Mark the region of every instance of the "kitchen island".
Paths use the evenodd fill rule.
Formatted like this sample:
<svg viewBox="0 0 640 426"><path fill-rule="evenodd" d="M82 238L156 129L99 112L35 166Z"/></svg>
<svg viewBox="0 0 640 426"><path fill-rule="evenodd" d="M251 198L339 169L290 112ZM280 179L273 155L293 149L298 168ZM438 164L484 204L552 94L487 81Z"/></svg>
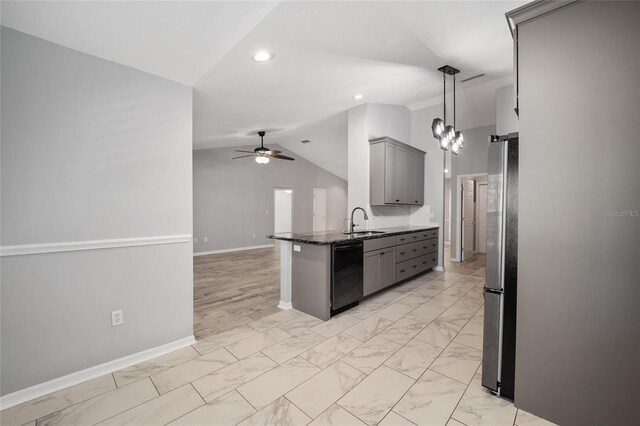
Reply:
<svg viewBox="0 0 640 426"><path fill-rule="evenodd" d="M345 234L339 231L331 231L320 233L279 233L266 237L281 241L281 298L279 307L285 309L293 308L323 320L328 320L332 315L355 305L361 300L396 284L436 267L438 262L438 226L410 226L364 231L352 234Z"/></svg>

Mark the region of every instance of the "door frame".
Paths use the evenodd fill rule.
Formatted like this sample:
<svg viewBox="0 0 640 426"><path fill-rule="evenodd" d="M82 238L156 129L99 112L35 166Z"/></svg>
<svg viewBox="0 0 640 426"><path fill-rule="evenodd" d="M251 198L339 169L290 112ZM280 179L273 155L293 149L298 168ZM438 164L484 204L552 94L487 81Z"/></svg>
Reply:
<svg viewBox="0 0 640 426"><path fill-rule="evenodd" d="M273 187L273 214L274 234L275 232L276 212L277 208L276 203L276 191L282 190L283 191L291 191L291 232L293 232L294 226L294 202L295 192L293 188L287 187ZM275 246L278 240L273 240Z"/></svg>
<svg viewBox="0 0 640 426"><path fill-rule="evenodd" d="M480 251L480 245L479 247L480 237L480 227L478 211L478 201L476 201L475 212L476 217L475 230L476 237L475 244L475 249L476 253L486 253L486 228L485 231L485 251ZM483 186L487 187L487 195L488 193L488 182L478 183L476 180L476 200L479 200L478 195L480 187ZM485 223L486 221L486 206L485 207ZM486 227L486 222L485 225Z"/></svg>
<svg viewBox="0 0 640 426"><path fill-rule="evenodd" d="M456 207L455 218L455 223L457 234L457 242L456 253L450 253L450 261L457 262L462 262L462 197L463 195L460 189L462 185L462 179L467 178L472 178L487 177L489 173L483 172L485 173L475 173L458 175L456 181L457 188L460 192L458 197L459 201ZM450 208L450 217L453 218L454 213Z"/></svg>

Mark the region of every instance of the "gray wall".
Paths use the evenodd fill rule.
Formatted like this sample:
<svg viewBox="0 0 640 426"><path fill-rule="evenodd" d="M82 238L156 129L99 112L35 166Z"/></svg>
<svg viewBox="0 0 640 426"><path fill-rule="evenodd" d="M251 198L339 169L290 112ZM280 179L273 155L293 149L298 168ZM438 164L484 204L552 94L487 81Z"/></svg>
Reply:
<svg viewBox="0 0 640 426"><path fill-rule="evenodd" d="M431 124L434 118L443 116L443 111L442 104L417 110L411 112L411 145L420 149L426 151L425 162L425 205L429 205L432 216L431 221L440 225L442 235L442 228L444 224L443 216L444 176L443 152L440 148L437 140L432 137ZM444 238L439 238L439 257L438 266L444 267Z"/></svg>
<svg viewBox="0 0 640 426"><path fill-rule="evenodd" d="M191 186L191 88L94 57L2 27L1 40L1 185L2 249L17 245L91 241L95 240L190 235L192 227ZM1 257L1 362L3 395L67 374L192 335L192 244L184 243ZM111 311L123 308L125 324L111 328Z"/></svg>
<svg viewBox="0 0 640 426"><path fill-rule="evenodd" d="M638 163L640 156L640 86L637 79L640 74L640 2L582 2L523 25L520 29L520 59L519 274L515 405L559 424L578 425L638 425L638 384L640 380L640 325L638 258L640 251L640 170Z"/></svg>
<svg viewBox="0 0 640 426"><path fill-rule="evenodd" d="M296 161L273 160L267 165L259 165L251 158L230 160L238 154L234 149L253 150L254 146L200 150L193 151L194 201L194 237L199 240L194 245L194 253L267 244L272 242L264 237L273 232L274 187L293 188L293 232L311 232L313 223L312 211L313 203L313 187L326 188L327 220L327 229L342 229L342 221L347 215L347 182L310 162L277 145L269 144L270 148L282 150L285 155L293 156ZM209 240L204 242L204 236Z"/></svg>
<svg viewBox="0 0 640 426"><path fill-rule="evenodd" d="M461 191L457 183L458 176L462 175L487 173L488 167L488 139L491 134L495 134L496 127L494 125L464 130L464 147L457 156L452 155L451 160L451 180L452 184L451 193L451 257L459 257L460 242L461 234L458 223L461 215L460 205Z"/></svg>

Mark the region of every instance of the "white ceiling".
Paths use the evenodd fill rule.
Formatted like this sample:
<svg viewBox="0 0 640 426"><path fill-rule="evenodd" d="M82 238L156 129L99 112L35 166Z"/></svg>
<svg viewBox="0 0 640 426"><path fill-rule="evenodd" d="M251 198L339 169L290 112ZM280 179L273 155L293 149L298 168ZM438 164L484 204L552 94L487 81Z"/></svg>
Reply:
<svg viewBox="0 0 640 426"><path fill-rule="evenodd" d="M468 88L507 76L512 68L511 39L503 13L525 3L521 1L368 2L364 1L299 2L163 1L115 2L1 1L2 25L90 54L120 63L194 87L194 149L245 145L257 139L248 132L263 128L272 129L273 138L305 138L300 129L333 117L342 111L364 102L410 105L441 94L442 80L436 68L447 63L462 69L459 80L483 72L487 76L467 83ZM270 49L277 55L272 62L258 63L251 60L251 53L259 49ZM351 96L362 92L365 98L356 102Z"/></svg>

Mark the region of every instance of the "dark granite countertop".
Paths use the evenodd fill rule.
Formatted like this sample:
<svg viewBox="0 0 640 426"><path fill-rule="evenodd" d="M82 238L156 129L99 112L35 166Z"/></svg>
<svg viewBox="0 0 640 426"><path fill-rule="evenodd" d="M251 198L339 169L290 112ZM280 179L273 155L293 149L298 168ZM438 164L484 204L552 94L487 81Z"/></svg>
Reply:
<svg viewBox="0 0 640 426"><path fill-rule="evenodd" d="M279 233L272 235L268 235L267 238L272 239L296 242L309 244L322 245L336 244L353 241L360 241L422 231L427 230L438 229L438 226L426 226L408 226L370 230L363 230L355 235L345 234L340 231L330 231L318 233ZM377 233L362 235L369 231L373 231Z"/></svg>

